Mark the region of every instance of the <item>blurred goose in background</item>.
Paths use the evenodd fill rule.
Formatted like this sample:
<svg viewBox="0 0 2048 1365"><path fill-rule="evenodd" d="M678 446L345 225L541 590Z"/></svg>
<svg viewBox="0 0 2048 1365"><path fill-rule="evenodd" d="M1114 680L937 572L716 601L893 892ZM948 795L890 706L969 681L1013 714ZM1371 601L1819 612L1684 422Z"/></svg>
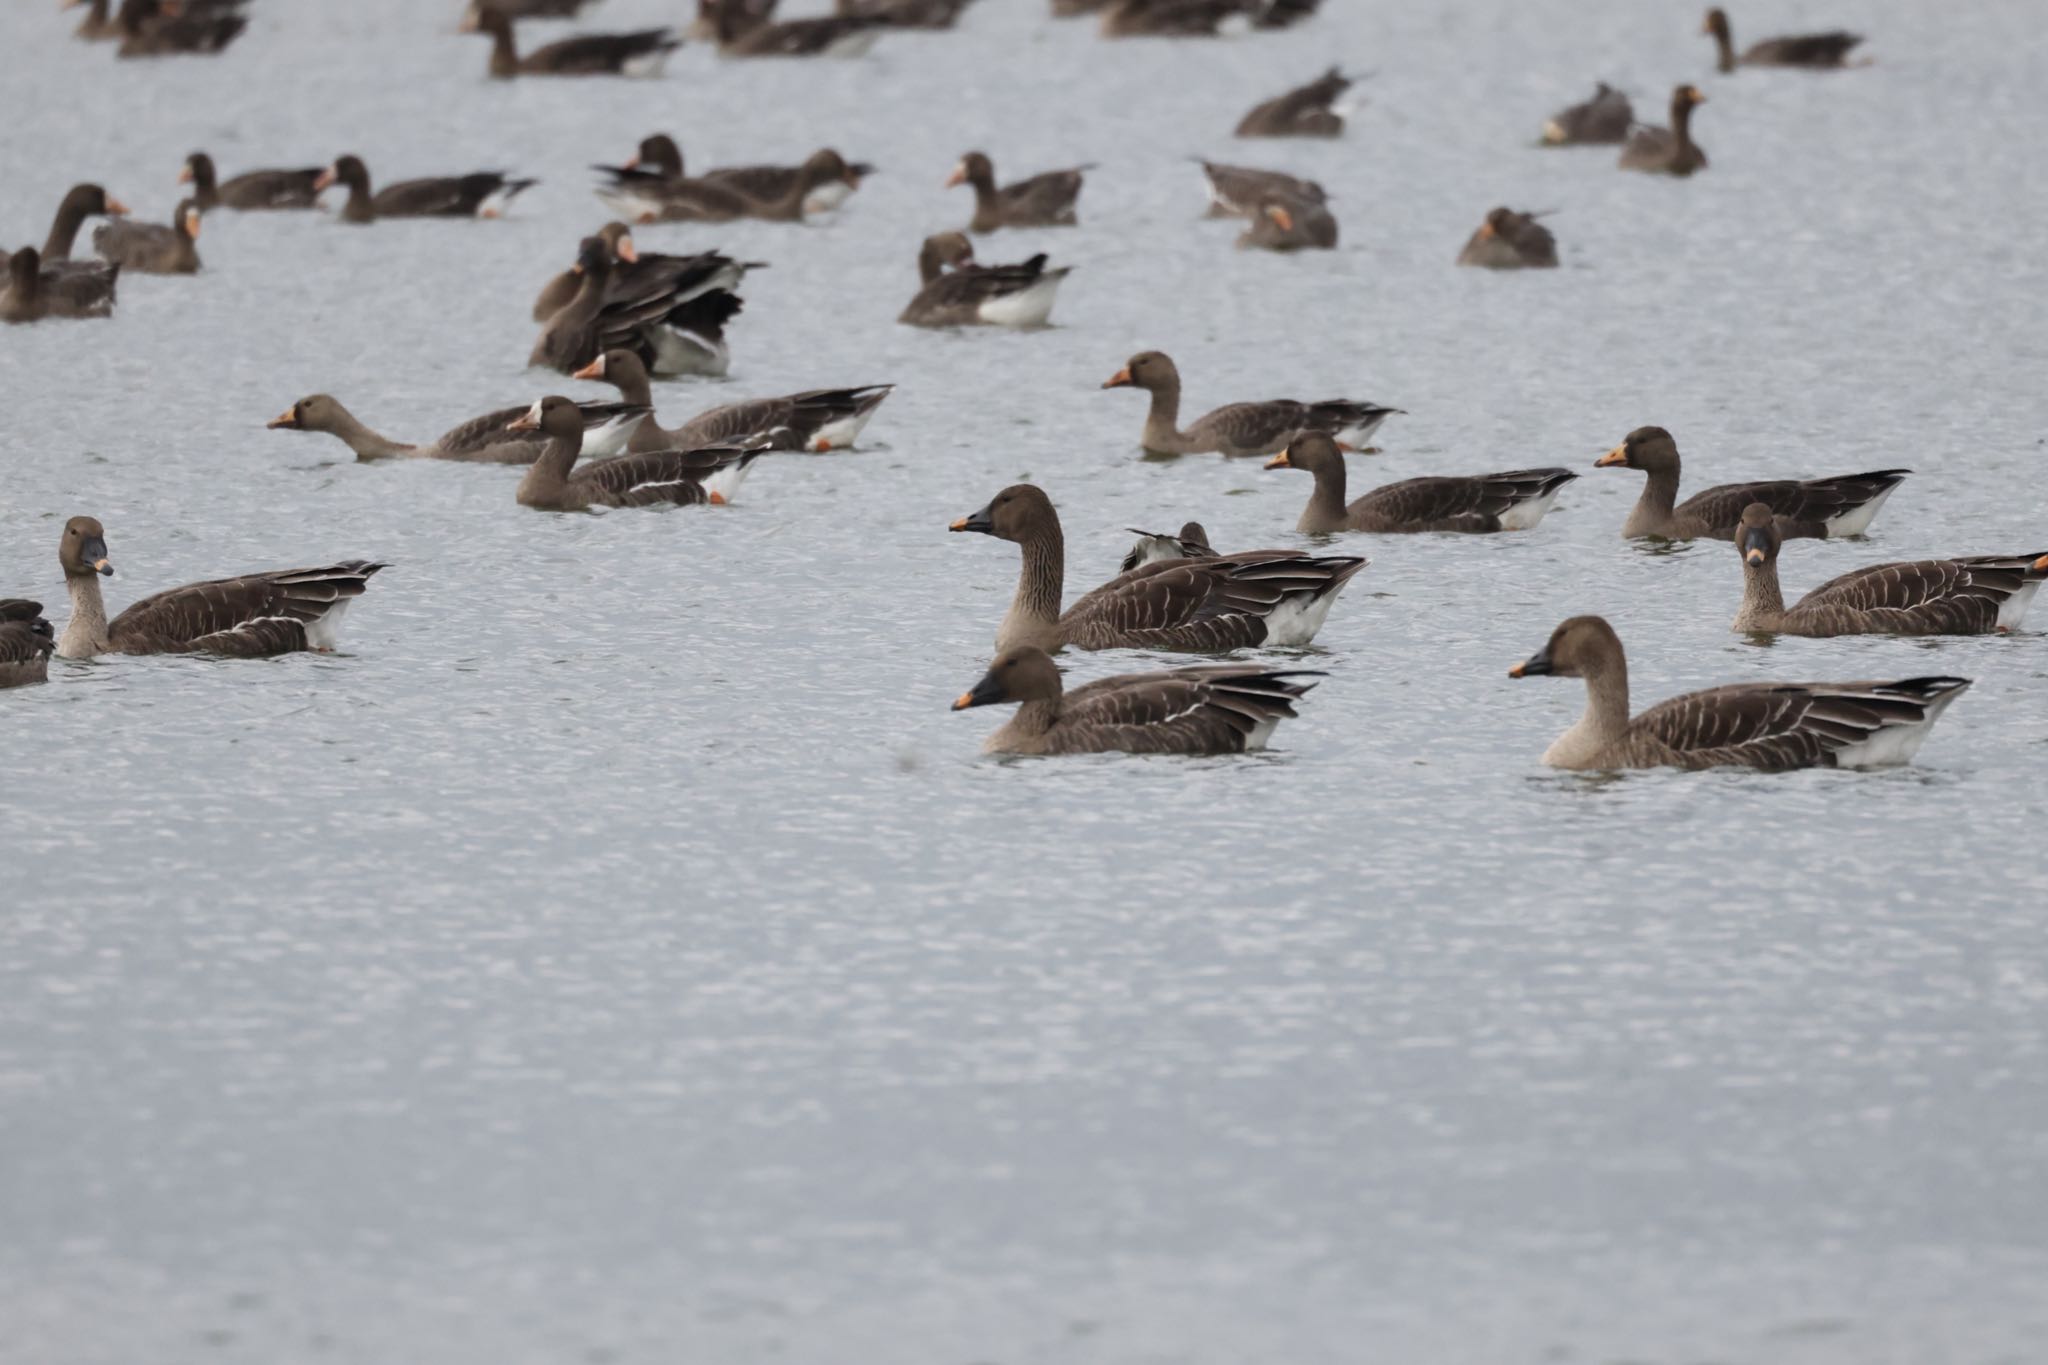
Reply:
<svg viewBox="0 0 2048 1365"><path fill-rule="evenodd" d="M1321 0L1111 0L1105 5L1088 6L1101 11L1100 32L1107 37L1146 36L1217 36L1226 24L1240 19L1253 29L1281 29L1314 15ZM1087 9L1076 8L1056 12L1079 13Z"/></svg>
<svg viewBox="0 0 2048 1365"><path fill-rule="evenodd" d="M219 183L214 162L206 152L194 152L187 156L178 176L179 183L193 185L192 196L203 213L222 208L241 210L277 210L314 208L318 200L317 184L324 168L269 169L246 172Z"/></svg>
<svg viewBox="0 0 2048 1365"><path fill-rule="evenodd" d="M414 217L500 218L512 198L538 182L532 179L515 179L502 172L479 172L461 176L419 178L391 184L372 195L370 175L360 157L344 154L315 178L315 190L324 190L338 183L349 191L339 219L350 224L370 224L381 218Z"/></svg>
<svg viewBox="0 0 2048 1365"><path fill-rule="evenodd" d="M1215 452L1232 457L1264 456L1278 452L1297 433L1308 430L1323 431L1347 448L1362 449L1386 418L1402 411L1366 401L1344 399L1307 403L1289 399L1233 403L1210 411L1183 431L1178 425L1182 381L1172 357L1158 350L1134 354L1118 372L1100 386L1104 389L1131 387L1146 391L1152 400L1140 438L1144 450L1157 456Z"/></svg>
<svg viewBox="0 0 2048 1365"><path fill-rule="evenodd" d="M991 160L981 151L966 152L944 183L948 189L965 183L974 190L976 208L967 230L977 233L989 233L1005 227L1076 226L1078 197L1082 190L1086 166L1042 173L998 188Z"/></svg>
<svg viewBox="0 0 2048 1365"><path fill-rule="evenodd" d="M246 27L248 19L241 11L242 0L123 0L114 23L120 42L116 55L123 58L148 57L167 55L211 55L223 51Z"/></svg>
<svg viewBox="0 0 2048 1365"><path fill-rule="evenodd" d="M471 0L464 12L460 31L470 31L478 21L486 8L497 10L514 18L574 18L590 0Z"/></svg>
<svg viewBox="0 0 2048 1365"><path fill-rule="evenodd" d="M737 28L743 31L769 20L777 7L777 0L696 0L696 16L688 30L688 37L702 41L715 41L719 38L718 19L722 6L736 10L734 21Z"/></svg>
<svg viewBox="0 0 2048 1365"><path fill-rule="evenodd" d="M932 30L952 28L971 0L837 0L836 11L839 15L863 19L885 27Z"/></svg>
<svg viewBox="0 0 2048 1365"><path fill-rule="evenodd" d="M1467 242L1456 261L1458 265L1494 269L1555 268L1558 264L1554 235L1538 221L1540 214L1519 213L1505 207L1496 207L1490 211L1482 224Z"/></svg>
<svg viewBox="0 0 2048 1365"><path fill-rule="evenodd" d="M562 396L550 396L533 404L529 412L512 423L512 430L539 430L548 438L544 451L523 477L515 495L518 504L543 510L572 511L599 507L685 506L727 503L736 493L752 461L766 449L717 448L630 453L577 468L585 425L576 403Z"/></svg>
<svg viewBox="0 0 2048 1365"><path fill-rule="evenodd" d="M1209 187L1209 217L1252 217L1259 213L1261 204L1273 199L1289 200L1320 205L1327 203L1327 194L1319 183L1280 172L1211 162L1194 158L1202 168Z"/></svg>
<svg viewBox="0 0 2048 1365"><path fill-rule="evenodd" d="M0 599L0 689L46 682L48 660L54 649L54 628L42 615L42 603L25 599Z"/></svg>
<svg viewBox="0 0 2048 1365"><path fill-rule="evenodd" d="M1346 474L1344 456L1327 434L1312 431L1298 436L1264 467L1302 469L1312 473L1315 487L1296 528L1306 534L1328 534L1351 531L1401 534L1426 532L1489 533L1532 529L1540 523L1564 485L1578 476L1567 468L1541 468L1468 476L1433 476L1387 484L1345 504Z"/></svg>
<svg viewBox="0 0 2048 1365"><path fill-rule="evenodd" d="M1702 32L1715 40L1717 51L1717 70L1724 74L1733 72L1738 65L1792 67L1811 69L1840 69L1848 65L1850 52L1863 41L1862 36L1845 30L1838 30L1770 38L1753 44L1737 57L1727 13L1718 6L1706 11Z"/></svg>
<svg viewBox="0 0 2048 1365"><path fill-rule="evenodd" d="M1626 140L1634 123L1633 108L1627 95L1601 82L1590 100L1568 107L1545 121L1543 142L1551 146L1617 144Z"/></svg>
<svg viewBox="0 0 2048 1365"><path fill-rule="evenodd" d="M1622 530L1623 537L1698 538L1732 539L1746 506L1759 502L1770 506L1779 518L1778 532L1785 538L1837 538L1863 534L1895 488L1911 470L1891 469L1802 481L1781 480L1722 485L1709 488L1674 506L1682 467L1674 438L1662 427L1648 426L1636 429L1594 463L1597 468L1620 467L1644 471L1649 477Z"/></svg>
<svg viewBox="0 0 2048 1365"><path fill-rule="evenodd" d="M508 79L523 75L653 77L661 74L671 54L683 43L666 27L619 33L583 34L554 41L521 56L517 49L513 17L493 4L486 4L465 22L465 30L489 35L493 43L487 71L493 78Z"/></svg>
<svg viewBox="0 0 2048 1365"><path fill-rule="evenodd" d="M592 237L581 242L575 268L582 282L572 300L547 321L528 362L572 374L611 348L633 350L651 374L659 376L687 374L723 375L731 362L723 328L744 306L735 291L750 266L713 251L686 257L644 255L619 268L601 239Z"/></svg>
<svg viewBox="0 0 2048 1365"><path fill-rule="evenodd" d="M116 296L118 267L102 261L72 261L70 257L78 230L88 217L126 215L127 207L95 184L79 183L66 193L53 218L51 228L38 255L40 266L40 307L47 316L71 318L102 318L111 316Z"/></svg>
<svg viewBox="0 0 2048 1365"><path fill-rule="evenodd" d="M742 0L700 0L700 16L705 13L704 5L710 4L709 18L722 55L737 57L861 56L869 50L884 26L866 17L839 15L779 21L756 15L757 7Z"/></svg>
<svg viewBox="0 0 2048 1365"><path fill-rule="evenodd" d="M1706 154L1692 141L1690 127L1692 110L1707 99L1694 85L1686 84L1675 88L1671 100L1670 129L1647 125L1636 128L1630 135L1618 160L1619 167L1623 169L1685 177L1709 166Z"/></svg>
<svg viewBox="0 0 2048 1365"><path fill-rule="evenodd" d="M536 430L514 429L512 424L531 410L526 404L490 412L459 424L430 444L420 445L392 441L363 424L339 401L324 393L304 397L267 424L268 429L327 433L345 442L360 461L396 458L521 465L531 464L543 451L548 437ZM649 418L651 403L631 401L577 404L585 423L581 451L592 456L611 456L627 448L629 439Z"/></svg>
<svg viewBox="0 0 2048 1365"><path fill-rule="evenodd" d="M87 41L105 41L121 36L121 28L112 16L110 0L63 0L62 7L66 9L84 7L88 11L74 31L75 37Z"/></svg>
<svg viewBox="0 0 2048 1365"><path fill-rule="evenodd" d="M852 388L812 390L784 396L723 404L698 414L673 431L661 428L652 414L635 429L626 449L634 451L715 446L767 447L774 450L822 452L851 447L894 385L883 384ZM637 354L614 348L574 373L574 378L613 384L627 404L652 406L651 379Z"/></svg>
<svg viewBox="0 0 2048 1365"><path fill-rule="evenodd" d="M4 289L0 289L0 322L11 324L32 323L51 316L51 308L45 297L41 272L40 253L30 246L16 250L8 259L8 275Z"/></svg>
<svg viewBox="0 0 2048 1365"><path fill-rule="evenodd" d="M1304 137L1337 138L1345 131L1345 117L1334 106L1354 82L1333 66L1326 73L1307 84L1256 105L1241 119L1235 131L1237 137Z"/></svg>
<svg viewBox="0 0 2048 1365"><path fill-rule="evenodd" d="M1046 325L1059 287L1073 267L1047 270L1047 255L1040 253L1019 264L985 266L974 262L971 244L962 232L946 232L927 238L920 249L919 268L923 286L897 320L903 324L927 327L986 325L1026 328Z"/></svg>
<svg viewBox="0 0 2048 1365"><path fill-rule="evenodd" d="M1338 225L1333 215L1321 202L1296 199L1278 194L1268 194L1262 198L1257 211L1236 241L1238 249L1262 249L1280 252L1289 252L1307 249L1334 249L1338 243Z"/></svg>
<svg viewBox="0 0 2048 1365"><path fill-rule="evenodd" d="M597 191L599 198L623 217L641 222L664 220L725 220L752 215L789 219L838 207L874 168L864 163L848 163L833 149L821 148L799 166L761 164L715 169L693 179L685 174L683 156L676 141L663 133L643 139L635 156L620 166L595 166L611 182Z"/></svg>
<svg viewBox="0 0 2048 1365"><path fill-rule="evenodd" d="M201 230L201 213L196 201L188 199L179 204L169 226L117 219L98 224L93 235L94 249L102 258L123 269L143 273L166 274L192 274L202 268L195 244Z"/></svg>

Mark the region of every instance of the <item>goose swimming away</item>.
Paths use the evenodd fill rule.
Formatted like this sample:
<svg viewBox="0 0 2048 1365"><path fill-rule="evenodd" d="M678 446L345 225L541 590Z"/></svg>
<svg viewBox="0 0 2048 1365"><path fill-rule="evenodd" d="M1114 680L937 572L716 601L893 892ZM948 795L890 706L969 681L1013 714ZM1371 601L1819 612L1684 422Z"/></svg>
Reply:
<svg viewBox="0 0 2048 1365"><path fill-rule="evenodd" d="M1290 399L1232 403L1210 411L1183 430L1178 426L1182 379L1174 362L1165 352L1149 351L1132 356L1116 374L1102 384L1103 389L1130 387L1148 392L1151 401L1140 439L1142 448L1155 456L1216 452L1232 458L1274 455L1301 431L1323 431L1347 449L1365 451L1370 438L1387 418L1403 411L1367 401L1345 399L1304 402Z"/></svg>
<svg viewBox="0 0 2048 1365"><path fill-rule="evenodd" d="M1296 528L1307 535L1355 531L1404 534L1426 532L1487 533L1533 529L1544 517L1564 485L1579 476L1562 467L1529 469L1471 476L1439 476L1415 478L1383 486L1345 504L1345 456L1326 434L1311 431L1298 436L1264 468L1307 469L1314 477L1314 489Z"/></svg>
<svg viewBox="0 0 2048 1365"><path fill-rule="evenodd" d="M0 599L0 689L46 682L48 660L54 649L54 632L51 623L42 617L42 603L24 599Z"/></svg>
<svg viewBox="0 0 2048 1365"><path fill-rule="evenodd" d="M1738 65L1788 67L1822 70L1840 69L1848 65L1850 52L1863 41L1862 36L1845 30L1840 30L1776 37L1756 42L1737 57L1728 16L1721 7L1707 9L1701 32L1715 39L1717 50L1717 70L1724 74L1733 72Z"/></svg>
<svg viewBox="0 0 2048 1365"><path fill-rule="evenodd" d="M361 462L393 458L518 465L531 465L545 449L548 437L540 431L515 429L513 424L531 410L526 404L490 412L463 422L427 445L393 442L363 424L342 403L325 393L304 397L267 424L268 429L318 432L333 435L347 444ZM582 453L595 457L613 456L628 448L629 439L649 420L650 404L629 402L577 404L584 420Z"/></svg>
<svg viewBox="0 0 2048 1365"><path fill-rule="evenodd" d="M1782 480L1723 485L1710 488L1674 506L1680 479L1680 457L1673 437L1662 427L1648 426L1636 429L1594 463L1598 468L1621 467L1643 470L1649 478L1622 531L1624 538L1653 537L1675 540L1697 538L1731 539L1748 504L1761 502L1771 506L1780 519L1779 534L1785 538L1837 538L1863 534L1898 484L1912 471L1892 469L1803 481Z"/></svg>
<svg viewBox="0 0 2048 1365"><path fill-rule="evenodd" d="M301 169L262 169L243 173L219 182L214 162L206 152L193 152L187 156L177 178L179 183L193 185L192 197L203 213L222 208L241 210L289 210L314 208L317 202L316 184L322 172L321 166Z"/></svg>
<svg viewBox="0 0 2048 1365"><path fill-rule="evenodd" d="M487 70L494 79L511 79L520 75L653 77L661 74L671 54L683 44L669 29L659 28L628 32L578 35L552 42L521 56L517 49L513 17L493 5L484 5L464 21L463 30L490 36L493 44Z"/></svg>
<svg viewBox="0 0 2048 1365"><path fill-rule="evenodd" d="M576 468L582 445L584 422L577 405L566 397L550 396L535 403L527 414L511 423L511 431L541 431L549 439L545 450L528 470L515 493L518 504L543 510L574 511L600 507L723 505L735 495L751 464L767 447L744 449L726 447L629 453Z"/></svg>
<svg viewBox="0 0 2048 1365"><path fill-rule="evenodd" d="M976 206L967 231L984 234L1003 228L1071 226L1078 224L1077 205L1088 166L1051 171L998 187L991 159L979 150L965 153L944 182L946 187L972 186Z"/></svg>

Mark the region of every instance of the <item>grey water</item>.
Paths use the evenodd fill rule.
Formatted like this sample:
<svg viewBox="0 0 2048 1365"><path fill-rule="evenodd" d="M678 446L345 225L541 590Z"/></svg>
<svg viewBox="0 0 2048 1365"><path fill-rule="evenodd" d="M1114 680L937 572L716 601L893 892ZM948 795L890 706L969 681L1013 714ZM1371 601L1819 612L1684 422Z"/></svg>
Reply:
<svg viewBox="0 0 2048 1365"><path fill-rule="evenodd" d="M1641 476L1590 466L1633 426L1664 424L1687 455L1686 484L1911 466L1866 540L1789 546L1789 591L1877 559L2044 549L2041 301L2038 6L1760 0L1734 12L1738 40L1841 24L1870 34L1868 69L1714 76L1694 5L1532 0L1402 6L1342 0L1290 33L1112 45L1030 0L981 0L954 34L890 34L859 61L730 64L692 45L659 81L490 81L451 4L261 2L225 57L119 64L43 0L0 9L0 245L39 242L62 191L85 178L167 222L189 150L234 171L362 154L378 180L496 167L542 178L504 221L338 226L327 214L209 216L196 279L126 277L112 322L0 329L0 591L65 608L53 551L65 517L99 516L116 566L109 606L203 577L359 555L388 560L331 656L58 662L47 686L0 694L0 1352L5 1362L1615 1362L1871 1365L2040 1361L2048 1335L2047 619L2008 639L1757 641L1731 635L1740 571L1725 543L1652 550L1617 536ZM1239 461L1140 458L1141 398L1097 385L1148 347L1178 358L1191 414L1236 398L1356 396L1402 407L1351 482L1564 463L1585 474L1529 534L1346 540L1371 558L1310 650L1273 657L1329 674L1264 755L1230 760L982 758L997 713L947 710L982 669L1018 567L1014 546L944 529L1011 481L1043 483L1063 512L1072 593L1108 577L1130 536L1199 517L1223 547L1292 546L1307 477ZM896 382L857 452L766 459L730 508L557 517L517 508L506 468L355 462L331 439L263 429L298 396L330 391L388 436L421 441L484 409L591 386L524 370L532 293L604 219L584 168L670 130L697 166L798 158L824 143L881 168L838 214L806 224L647 227L642 245L756 258L727 381L659 385L665 423L729 397ZM1629 645L1637 704L1720 681L1960 674L1976 680L1909 768L1877 773L1556 775L1536 760L1582 704L1576 682L1506 678L1567 614L1606 613ZM919 238L968 216L943 176L973 146L1007 176L1092 161L1079 229L994 235L981 255L1075 265L1048 331L978 336L900 328ZM1540 120L1605 78L1657 120L1674 81L1700 80L1709 172L1683 184L1617 172L1611 150L1539 151ZM1330 187L1343 246L1291 259L1233 251L1234 224L1206 220L1194 155L1294 170ZM1345 140L1234 144L1242 109L1335 63L1372 72ZM1554 210L1563 268L1502 277L1450 264L1494 204ZM606 0L577 29L674 22L677 5ZM1074 681L1165 662L1112 653L1065 660Z"/></svg>

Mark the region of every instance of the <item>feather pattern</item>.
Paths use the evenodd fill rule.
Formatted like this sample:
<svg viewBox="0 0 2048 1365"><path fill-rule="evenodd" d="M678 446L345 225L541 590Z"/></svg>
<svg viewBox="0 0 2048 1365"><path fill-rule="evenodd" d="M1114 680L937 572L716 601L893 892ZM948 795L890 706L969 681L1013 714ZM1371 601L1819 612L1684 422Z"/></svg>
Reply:
<svg viewBox="0 0 2048 1365"><path fill-rule="evenodd" d="M0 599L0 687L10 687L46 681L48 660L54 649L55 637L51 623L42 617L42 603L24 599Z"/></svg>

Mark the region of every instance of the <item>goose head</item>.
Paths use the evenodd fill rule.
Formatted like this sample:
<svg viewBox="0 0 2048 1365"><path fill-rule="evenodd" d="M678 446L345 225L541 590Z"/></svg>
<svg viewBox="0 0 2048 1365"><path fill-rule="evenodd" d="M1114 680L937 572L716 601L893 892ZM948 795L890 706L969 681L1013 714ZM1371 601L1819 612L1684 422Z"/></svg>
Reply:
<svg viewBox="0 0 2048 1365"><path fill-rule="evenodd" d="M1604 618L1592 614L1568 619L1555 629L1546 645L1534 655L1511 668L1508 675L1512 678L1543 676L1591 678L1605 673L1624 657L1618 634Z"/></svg>
<svg viewBox="0 0 2048 1365"><path fill-rule="evenodd" d="M1675 442L1669 432L1659 426L1644 426L1631 431L1624 440L1597 460L1594 467L1623 467L1647 471L1657 471L1676 467L1679 459Z"/></svg>
<svg viewBox="0 0 2048 1365"><path fill-rule="evenodd" d="M1136 387L1149 391L1178 386L1180 379L1175 364L1166 353L1158 351L1149 351L1133 355L1120 370L1100 386L1104 389L1123 387Z"/></svg>
<svg viewBox="0 0 2048 1365"><path fill-rule="evenodd" d="M60 565L67 578L90 578L96 575L111 576L114 571L109 560L102 524L90 516L76 516L67 522L60 540Z"/></svg>
<svg viewBox="0 0 2048 1365"><path fill-rule="evenodd" d="M1006 652L994 660L983 677L972 689L955 700L951 709L957 710L1002 703L1058 700L1062 693L1061 675L1052 658L1039 648L1024 646Z"/></svg>
<svg viewBox="0 0 2048 1365"><path fill-rule="evenodd" d="M983 508L951 523L949 530L957 532L975 532L1014 542L1023 542L1058 524L1057 514L1048 496L1034 484L1016 484L1002 490Z"/></svg>
<svg viewBox="0 0 2048 1365"><path fill-rule="evenodd" d="M1783 540L1776 524L1776 515L1768 505L1760 502L1750 504L1744 509L1733 541L1746 569L1767 567L1776 561Z"/></svg>
<svg viewBox="0 0 2048 1365"><path fill-rule="evenodd" d="M513 432L539 430L551 437L580 441L585 427L583 416L577 404L569 398L552 394L537 401L527 413L507 424L506 430Z"/></svg>

